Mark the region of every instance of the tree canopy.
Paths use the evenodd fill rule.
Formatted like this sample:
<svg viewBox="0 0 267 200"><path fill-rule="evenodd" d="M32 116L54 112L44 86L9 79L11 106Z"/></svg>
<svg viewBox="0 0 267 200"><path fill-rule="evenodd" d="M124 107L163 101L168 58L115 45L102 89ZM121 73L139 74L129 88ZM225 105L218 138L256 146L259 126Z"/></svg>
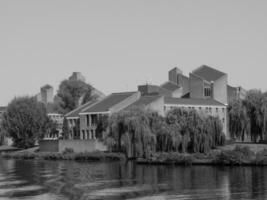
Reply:
<svg viewBox="0 0 267 200"><path fill-rule="evenodd" d="M30 97L20 97L12 100L7 107L7 109L3 116L2 126L3 128L4 134L12 138L13 142L14 142L14 146L21 148L29 148L34 146L36 141L42 138L46 132L46 131L53 130L52 126L50 130L50 124L52 124L47 115L45 106L41 103L37 102L36 98Z"/></svg>
<svg viewBox="0 0 267 200"><path fill-rule="evenodd" d="M108 148L115 151L125 152L128 157L148 157L156 151L165 152L173 152L206 153L217 146L225 144L225 136L223 132L222 122L216 117L202 115L193 110L178 109L174 109L168 113L166 117L163 117L154 112L145 111L139 108L133 108L131 109L122 111L111 116L109 120L109 133L106 142L114 148Z"/></svg>
<svg viewBox="0 0 267 200"><path fill-rule="evenodd" d="M252 90L248 91L245 99L241 101L242 100L236 100L230 103L228 108L229 114L229 122L230 132L232 136L243 140L246 134L249 138L250 136L251 141L256 142L266 140L267 134L267 93L263 93L259 90Z"/></svg>
<svg viewBox="0 0 267 200"><path fill-rule="evenodd" d="M59 87L57 94L55 98L55 104L56 104L55 108L60 112L64 114L65 114L76 108L80 105L93 99L93 98L92 94L91 96L92 86L82 81L78 80L66 80L62 81Z"/></svg>

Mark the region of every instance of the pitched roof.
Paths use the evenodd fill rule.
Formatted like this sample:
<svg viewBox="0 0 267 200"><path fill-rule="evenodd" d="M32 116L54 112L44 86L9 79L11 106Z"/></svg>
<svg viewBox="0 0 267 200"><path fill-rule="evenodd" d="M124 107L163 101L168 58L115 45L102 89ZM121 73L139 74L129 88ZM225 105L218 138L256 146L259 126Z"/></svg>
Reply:
<svg viewBox="0 0 267 200"><path fill-rule="evenodd" d="M192 73L208 81L215 81L219 79L220 78L226 74L220 71L205 65L202 65L202 66L193 71Z"/></svg>
<svg viewBox="0 0 267 200"><path fill-rule="evenodd" d="M97 103L93 105L88 107L88 108L83 109L81 113L86 113L103 112L108 112L110 108L111 108L136 93L137 92L124 92L122 93L113 93Z"/></svg>
<svg viewBox="0 0 267 200"><path fill-rule="evenodd" d="M213 99L202 99L186 98L178 98L166 97L164 98L165 104L169 104L186 105L195 105L212 106L225 106L225 105Z"/></svg>
<svg viewBox="0 0 267 200"><path fill-rule="evenodd" d="M162 97L163 96L141 96L140 99L135 102L126 108L127 109L133 106L146 106L153 102Z"/></svg>
<svg viewBox="0 0 267 200"><path fill-rule="evenodd" d="M161 85L161 87L170 91L174 91L180 88L178 85L169 81L167 82L165 82L165 83Z"/></svg>
<svg viewBox="0 0 267 200"><path fill-rule="evenodd" d="M84 109L92 105L97 102L97 100L94 100L90 101L73 110L65 115L66 118L77 118L79 117L79 113Z"/></svg>
<svg viewBox="0 0 267 200"><path fill-rule="evenodd" d="M6 109L7 107L0 106L0 112L2 112L6 111Z"/></svg>

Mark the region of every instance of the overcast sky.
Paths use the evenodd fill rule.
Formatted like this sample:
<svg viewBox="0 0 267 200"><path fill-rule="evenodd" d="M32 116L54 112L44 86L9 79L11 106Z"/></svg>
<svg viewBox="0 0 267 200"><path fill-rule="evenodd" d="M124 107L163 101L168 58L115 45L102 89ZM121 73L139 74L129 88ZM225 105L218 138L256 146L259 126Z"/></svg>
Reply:
<svg viewBox="0 0 267 200"><path fill-rule="evenodd" d="M123 0L89 1L45 0L41 1L35 0L30 1L24 0L0 0L0 105L6 105L13 97L27 94L32 95L38 93L40 86L48 83L54 86L56 90L60 81L70 76L73 71L79 71L83 73L88 81L106 94L129 90L136 90L138 84L142 84L147 82L159 84L167 80L167 71L174 67L179 67L186 74L203 64L209 65L227 73L229 77L229 83L233 85L240 85L247 89L256 88L267 90L267 1L237 0L221 1L209 0L193 1L188 0L166 1Z"/></svg>

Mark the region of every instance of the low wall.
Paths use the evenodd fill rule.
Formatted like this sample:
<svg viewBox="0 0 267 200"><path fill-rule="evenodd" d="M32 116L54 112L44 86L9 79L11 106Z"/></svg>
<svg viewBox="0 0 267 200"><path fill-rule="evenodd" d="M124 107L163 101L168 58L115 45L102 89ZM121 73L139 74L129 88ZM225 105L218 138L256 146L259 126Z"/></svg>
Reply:
<svg viewBox="0 0 267 200"><path fill-rule="evenodd" d="M40 152L58 152L59 150L59 141L57 140L41 140L43 141L39 141L39 148Z"/></svg>
<svg viewBox="0 0 267 200"><path fill-rule="evenodd" d="M86 152L101 151L105 151L108 149L107 148L103 143L96 140L44 140L40 142L40 151L43 152L62 152L66 150L67 149L73 149L73 151L77 153L82 152Z"/></svg>

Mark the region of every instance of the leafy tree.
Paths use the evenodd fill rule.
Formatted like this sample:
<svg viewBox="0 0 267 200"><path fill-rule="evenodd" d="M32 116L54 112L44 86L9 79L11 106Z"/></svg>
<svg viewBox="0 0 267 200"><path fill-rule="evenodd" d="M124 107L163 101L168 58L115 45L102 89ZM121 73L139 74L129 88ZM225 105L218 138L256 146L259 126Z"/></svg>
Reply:
<svg viewBox="0 0 267 200"><path fill-rule="evenodd" d="M247 110L247 114L250 120L250 132L251 140L255 142L257 142L259 139L262 140L264 139L264 123L265 125L264 118L265 120L263 109L264 96L260 90L250 90L247 94L247 95L244 101L244 104Z"/></svg>
<svg viewBox="0 0 267 200"><path fill-rule="evenodd" d="M66 80L62 81L59 87L59 89L55 98L55 103L60 108L62 113L67 113L76 108L83 103L86 102L90 101L92 99L91 92L92 88L91 85L79 80Z"/></svg>
<svg viewBox="0 0 267 200"><path fill-rule="evenodd" d="M250 136L250 119L247 112L247 108L245 107L243 102L239 100L236 100L231 102L228 108L229 120L229 131L231 135L231 136L234 140L236 138L242 140L240 141L244 141L245 137L246 136Z"/></svg>
<svg viewBox="0 0 267 200"><path fill-rule="evenodd" d="M149 119L145 111L139 108L133 108L128 110L124 110L118 113L113 114L109 121L109 133L108 140L111 141L110 137L114 139L115 143L115 148L117 151L124 152L128 158L144 157L148 157L151 153L155 151L155 144L156 142L155 135L151 132L149 124Z"/></svg>
<svg viewBox="0 0 267 200"><path fill-rule="evenodd" d="M69 139L70 129L69 124L67 118L64 118L63 120L63 124L62 131L63 139Z"/></svg>
<svg viewBox="0 0 267 200"><path fill-rule="evenodd" d="M41 103L37 102L35 98L31 97L20 97L12 100L9 104L6 111L3 116L2 127L5 134L12 138L15 146L21 148L29 148L34 146L36 141L42 138L46 132L49 121L47 115L45 106Z"/></svg>

